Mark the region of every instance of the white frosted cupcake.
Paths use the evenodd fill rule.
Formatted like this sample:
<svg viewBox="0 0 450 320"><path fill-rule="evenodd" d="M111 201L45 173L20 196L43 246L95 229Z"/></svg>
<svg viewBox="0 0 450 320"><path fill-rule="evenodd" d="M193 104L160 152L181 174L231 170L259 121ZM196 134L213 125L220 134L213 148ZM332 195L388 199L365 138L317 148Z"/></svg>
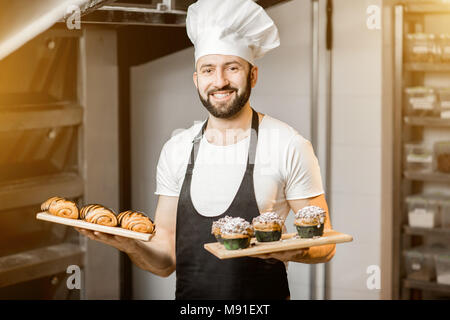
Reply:
<svg viewBox="0 0 450 320"><path fill-rule="evenodd" d="M284 223L283 219L275 212L267 212L261 214L257 217L253 219L252 223L257 241L262 242L267 242L276 241L280 240L282 231L282 227Z"/></svg>
<svg viewBox="0 0 450 320"><path fill-rule="evenodd" d="M317 206L307 206L298 211L295 216L296 218L294 225L296 226L298 234L302 238L311 238L324 235L323 234L324 225L326 217L326 213L325 210Z"/></svg>
<svg viewBox="0 0 450 320"><path fill-rule="evenodd" d="M221 235L225 248L229 250L233 250L247 248L250 244L250 240L254 232L251 224L242 218L237 217L230 219L223 224L221 228Z"/></svg>
<svg viewBox="0 0 450 320"><path fill-rule="evenodd" d="M229 220L233 218L229 216L225 216L225 217L218 219L220 220L215 221L212 223L211 234L213 234L218 241L223 244L223 240L221 236L221 228L225 222L226 223Z"/></svg>

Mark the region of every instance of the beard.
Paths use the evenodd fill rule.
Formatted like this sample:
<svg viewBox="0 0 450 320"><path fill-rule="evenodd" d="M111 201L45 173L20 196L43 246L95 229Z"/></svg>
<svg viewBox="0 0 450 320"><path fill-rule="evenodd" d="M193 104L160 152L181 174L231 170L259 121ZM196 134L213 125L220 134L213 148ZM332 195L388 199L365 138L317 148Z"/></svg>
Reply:
<svg viewBox="0 0 450 320"><path fill-rule="evenodd" d="M248 73L246 86L244 91L239 95L237 93L238 89L228 85L219 89L209 92L208 92L206 101L202 96L198 90L199 97L203 105L212 116L223 119L230 118L237 114L245 105L249 99L251 92L251 72L249 71ZM218 103L216 107L211 103L210 99L210 95L215 92L224 90L236 92L236 97L232 101L224 103Z"/></svg>

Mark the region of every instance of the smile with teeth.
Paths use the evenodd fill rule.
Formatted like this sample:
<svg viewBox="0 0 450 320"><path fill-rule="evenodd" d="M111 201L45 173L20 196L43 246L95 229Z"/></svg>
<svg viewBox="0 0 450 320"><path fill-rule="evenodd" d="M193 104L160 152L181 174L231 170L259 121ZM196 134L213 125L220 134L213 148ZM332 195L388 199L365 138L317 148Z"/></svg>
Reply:
<svg viewBox="0 0 450 320"><path fill-rule="evenodd" d="M211 94L215 99L226 99L235 91L232 91L228 92L218 92Z"/></svg>

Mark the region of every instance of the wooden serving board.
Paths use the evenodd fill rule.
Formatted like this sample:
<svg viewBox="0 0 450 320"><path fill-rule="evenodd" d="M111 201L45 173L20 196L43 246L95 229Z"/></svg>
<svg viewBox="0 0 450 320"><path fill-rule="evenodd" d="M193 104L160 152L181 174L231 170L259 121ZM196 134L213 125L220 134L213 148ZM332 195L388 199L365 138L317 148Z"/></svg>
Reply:
<svg viewBox="0 0 450 320"><path fill-rule="evenodd" d="M323 236L321 237L309 239L303 239L299 238L297 233L283 234L281 240L274 242L259 242L254 238L251 239L251 243L248 248L235 250L227 250L223 245L218 242L205 244L204 248L211 253L220 259L226 259L249 256L253 255L270 253L296 249L306 248L316 246L349 242L353 241L353 237L333 230L325 230Z"/></svg>
<svg viewBox="0 0 450 320"><path fill-rule="evenodd" d="M125 237L145 241L149 241L154 234L143 233L127 230L120 227L113 227L100 225L80 220L65 218L49 214L45 212L41 212L36 214L36 219L60 224L92 230Z"/></svg>

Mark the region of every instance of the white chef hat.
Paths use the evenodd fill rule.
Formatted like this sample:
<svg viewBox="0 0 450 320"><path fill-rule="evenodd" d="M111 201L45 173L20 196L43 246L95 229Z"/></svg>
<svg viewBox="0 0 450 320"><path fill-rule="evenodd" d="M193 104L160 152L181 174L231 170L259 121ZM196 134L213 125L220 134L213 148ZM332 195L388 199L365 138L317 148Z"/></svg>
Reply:
<svg viewBox="0 0 450 320"><path fill-rule="evenodd" d="M195 48L195 64L203 55L214 54L233 55L238 56L253 64L255 59L261 57L267 52L279 46L280 42L277 27L261 6L250 0L200 0L188 7L186 25L187 33Z"/></svg>

